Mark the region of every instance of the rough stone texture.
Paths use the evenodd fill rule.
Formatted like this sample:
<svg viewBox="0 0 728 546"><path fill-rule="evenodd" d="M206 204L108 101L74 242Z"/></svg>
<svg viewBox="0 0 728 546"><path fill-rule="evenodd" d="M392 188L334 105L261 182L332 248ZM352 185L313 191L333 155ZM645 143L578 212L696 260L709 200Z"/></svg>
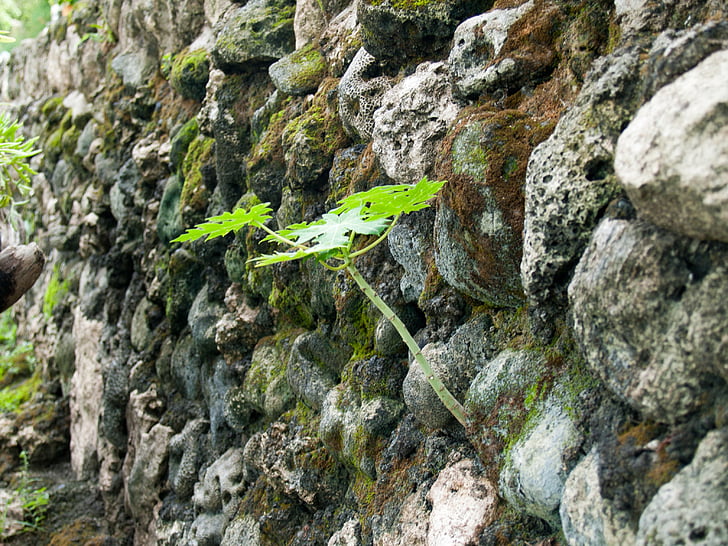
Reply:
<svg viewBox="0 0 728 546"><path fill-rule="evenodd" d="M275 1L255 0L230 11L218 24L216 41L211 53L215 65L226 72L258 68L266 66L294 50L295 38L293 31L293 17L295 10L294 6L286 0Z"/></svg>
<svg viewBox="0 0 728 546"><path fill-rule="evenodd" d="M474 110L460 117L442 146L436 169L437 178L449 181L443 191L435 223L435 262L440 273L449 284L473 298L494 306L519 306L523 301L520 277L520 271L524 207L523 187L528 159L532 149L549 134L552 125L510 110L499 112Z"/></svg>
<svg viewBox="0 0 728 546"><path fill-rule="evenodd" d="M560 509L562 529L569 544L584 546L634 544L635 532L629 521L629 515L615 507L613 503L601 496L598 470L599 460L596 450L592 450L571 472L565 483Z"/></svg>
<svg viewBox="0 0 728 546"><path fill-rule="evenodd" d="M416 57L441 53L449 43L457 24L468 17L487 10L493 3L488 0L462 0L408 4L391 0L377 1L367 0L358 3L358 16L362 29L362 39L364 48L377 58L406 57Z"/></svg>
<svg viewBox="0 0 728 546"><path fill-rule="evenodd" d="M447 70L445 63L423 63L417 67L416 72L403 80L383 95L381 106L374 112L373 149L388 176L398 183L416 183L431 169L437 148L461 108L453 99Z"/></svg>
<svg viewBox="0 0 728 546"><path fill-rule="evenodd" d="M445 468L440 472L437 479L428 492L427 499L432 503L427 534L427 544L434 545L442 544L461 545L471 544L476 541L483 527L487 526L494 520L498 503L498 497L495 486L479 473L473 460L465 459Z"/></svg>
<svg viewBox="0 0 728 546"><path fill-rule="evenodd" d="M73 336L75 340L75 370L71 380L70 408L71 414L71 464L78 479L88 478L96 471L98 463L96 452L99 435L99 416L102 405L103 383L101 363L98 356L103 325L100 321L87 318L79 307L75 313L73 327Z"/></svg>
<svg viewBox="0 0 728 546"><path fill-rule="evenodd" d="M326 67L323 57L316 47L309 45L296 50L270 65L268 70L272 81L278 90L288 95L306 95L317 90L326 73Z"/></svg>
<svg viewBox="0 0 728 546"><path fill-rule="evenodd" d="M440 379L457 400L461 400L478 371L492 355L492 349L488 345L486 336L490 323L487 317L479 317L460 327L447 343L431 343L422 348L422 352ZM422 424L432 429L444 427L452 421L453 417L430 386L419 365L412 359L402 387L404 400L408 408Z"/></svg>
<svg viewBox="0 0 728 546"><path fill-rule="evenodd" d="M656 544L703 544L713 546L724 544L728 541L728 528L724 516L728 510L728 429L723 428L708 433L700 444L691 463L677 474L670 482L662 486L640 517L639 528L635 543L639 545Z"/></svg>
<svg viewBox="0 0 728 546"><path fill-rule="evenodd" d="M728 241L728 91L725 82L728 77L728 51L721 51L710 56L693 69L657 92L653 98L639 110L630 124L619 138L615 158L615 171L640 216L655 224L677 233L700 239Z"/></svg>
<svg viewBox="0 0 728 546"><path fill-rule="evenodd" d="M559 121L552 135L535 149L529 160L525 189L525 213L521 270L523 285L537 322L547 321L547 317L538 318L539 308L559 299L565 288L564 279L585 247L601 211L619 191L614 177L612 163L614 148L622 124L628 120L631 110L628 95L637 78L638 52L627 49L615 53L609 58L603 58L595 64L575 104Z"/></svg>
<svg viewBox="0 0 728 546"><path fill-rule="evenodd" d="M600 223L588 248L576 269L569 290L576 336L591 368L617 396L623 398L645 416L660 422L674 422L700 407L705 401L698 393L713 389L725 389L726 367L721 356L728 340L724 334L726 303L717 301L714 295L726 289L726 249L720 245L710 245L674 235L640 220L605 219Z"/></svg>
<svg viewBox="0 0 728 546"><path fill-rule="evenodd" d="M374 127L373 114L380 106L385 92L392 88L393 84L391 78L381 74L381 68L376 58L369 53L364 48L360 48L342 76L338 86L338 109L344 128L350 135L359 137L363 140L371 140Z"/></svg>
<svg viewBox="0 0 728 546"><path fill-rule="evenodd" d="M493 10L466 20L458 26L454 33L453 44L448 60L455 87L460 95L466 97L480 94L485 91L505 87L500 82L502 72L509 64L513 67L513 62L508 63L504 60L496 64L489 63L499 56L508 36L508 31L513 24L534 6L534 2L531 0L516 8Z"/></svg>
<svg viewBox="0 0 728 546"><path fill-rule="evenodd" d="M582 439L576 424L559 401L554 398L550 398L535 411L539 414L537 423L521 437L514 444L507 452L506 461L499 478L499 494L512 505L525 512L543 519L556 526L560 524L558 512L567 474L564 465L565 454L578 447Z"/></svg>

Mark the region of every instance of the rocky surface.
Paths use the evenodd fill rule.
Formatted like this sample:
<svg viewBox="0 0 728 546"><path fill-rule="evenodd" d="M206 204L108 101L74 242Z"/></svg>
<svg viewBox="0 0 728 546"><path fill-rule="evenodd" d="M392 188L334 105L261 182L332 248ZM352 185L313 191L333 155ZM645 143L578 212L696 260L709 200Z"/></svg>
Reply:
<svg viewBox="0 0 728 546"><path fill-rule="evenodd" d="M400 545L535 544L725 544L728 349L726 64L728 13L720 0L679 2L527 0L417 2L340 0L79 1L40 36L0 59L0 99L44 152L33 160L35 194L25 212L31 238L48 259L36 285L13 306L19 338L32 341L38 362L34 396L18 411L0 417L0 499L12 499L22 476L18 455L28 453L31 474L50 488L45 530L23 534L15 523L1 540L10 544ZM449 180L431 208L403 218L378 249L357 259L363 275L397 312L467 413L466 428L451 417L398 336L343 272L325 272L312 261L256 269L247 259L274 249L259 231L244 231L204 243L170 243L173 238L204 218L240 206L271 202L273 227L317 219L343 196L381 184L416 182L424 176ZM83 37L106 27L110 32L97 40ZM8 513L22 518L17 500Z"/></svg>

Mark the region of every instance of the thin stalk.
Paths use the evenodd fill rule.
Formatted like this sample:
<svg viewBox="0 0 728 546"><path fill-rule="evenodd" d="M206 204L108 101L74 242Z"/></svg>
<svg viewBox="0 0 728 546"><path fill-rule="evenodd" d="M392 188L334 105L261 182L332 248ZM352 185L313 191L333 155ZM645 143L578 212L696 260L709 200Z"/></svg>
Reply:
<svg viewBox="0 0 728 546"><path fill-rule="evenodd" d="M301 250L305 250L305 247L294 242L282 236L268 227L262 223L255 223L254 226L259 228L266 232L270 236L275 240L279 242Z"/></svg>
<svg viewBox="0 0 728 546"><path fill-rule="evenodd" d="M416 342L398 316L379 296L363 277L353 263L349 260L346 265L346 269L363 292L370 299L383 315L395 328L406 344L424 373L430 385L448 410L453 414L460 424L466 427L467 423L464 407L459 403L437 376L424 356Z"/></svg>
<svg viewBox="0 0 728 546"><path fill-rule="evenodd" d="M348 255L350 258L354 258L365 253L369 251L375 247L385 239L389 234L395 225L400 215L397 215L386 229L374 242L363 248Z"/></svg>

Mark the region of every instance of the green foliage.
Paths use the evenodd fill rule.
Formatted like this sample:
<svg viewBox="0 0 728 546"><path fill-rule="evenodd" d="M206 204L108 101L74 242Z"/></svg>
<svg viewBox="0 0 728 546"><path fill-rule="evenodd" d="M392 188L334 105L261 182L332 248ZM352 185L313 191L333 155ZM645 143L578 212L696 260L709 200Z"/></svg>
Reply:
<svg viewBox="0 0 728 546"><path fill-rule="evenodd" d="M27 160L41 151L34 148L37 137L27 140L20 133L21 125L17 122L11 121L4 115L0 114L0 208L18 206L24 204L31 193L31 176L37 173L28 164Z"/></svg>
<svg viewBox="0 0 728 546"><path fill-rule="evenodd" d="M372 288L354 265L353 260L372 249L384 240L401 215L428 207L430 201L446 182L430 181L425 177L416 184L410 184L379 186L363 192L356 193L339 201L339 206L315 221L295 224L277 231L270 230L265 224L271 217L272 210L267 203L256 205L247 210L243 209L210 218L173 240L173 242L193 241L205 237L209 240L249 226L261 229L269 234L263 241L273 241L287 246L289 250L250 259L258 266L314 257L325 267L334 271L346 269L361 290L393 326L400 335L424 373L428 381L445 406L464 427L467 423L464 409L435 374L416 342L400 319ZM375 241L358 250L354 250L355 235L380 235Z"/></svg>
<svg viewBox="0 0 728 546"><path fill-rule="evenodd" d="M81 40L82 43L88 40L100 43L106 43L113 44L117 42L117 38L106 20L102 19L101 23L87 25L93 30L84 34Z"/></svg>
<svg viewBox="0 0 728 546"><path fill-rule="evenodd" d="M5 538L13 527L18 528L24 533L42 530L50 498L46 487L36 487L36 480L30 476L29 467L29 459L27 454L24 450L20 455L22 465L18 484L13 492L13 497L6 506L0 507L0 538ZM7 517L8 505L17 502L21 505L23 515L23 519L19 521L8 521Z"/></svg>
<svg viewBox="0 0 728 546"><path fill-rule="evenodd" d="M69 280L60 280L60 264L56 263L54 266L53 272L45 292L42 311L46 318L51 318L53 311L56 306L62 299L69 290L70 284Z"/></svg>
<svg viewBox="0 0 728 546"><path fill-rule="evenodd" d="M26 377L32 374L35 364L35 359L33 347L30 343L17 343L16 333L17 327L14 322L10 309L0 315L0 387L6 386L13 382L20 377Z"/></svg>
<svg viewBox="0 0 728 546"><path fill-rule="evenodd" d="M36 37L50 21L50 9L48 0L0 0L0 27L3 31L12 33L15 39L0 39L0 50L8 51L16 47L23 39Z"/></svg>

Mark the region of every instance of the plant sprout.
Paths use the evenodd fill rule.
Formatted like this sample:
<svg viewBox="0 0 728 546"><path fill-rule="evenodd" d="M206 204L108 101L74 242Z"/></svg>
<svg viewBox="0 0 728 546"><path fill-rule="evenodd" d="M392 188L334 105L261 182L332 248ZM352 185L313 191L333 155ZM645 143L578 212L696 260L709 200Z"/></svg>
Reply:
<svg viewBox="0 0 728 546"><path fill-rule="evenodd" d="M176 238L172 242L194 241L204 237L208 240L220 237L248 226L260 229L268 234L263 241L273 241L285 246L286 251L263 255L250 259L259 267L292 260L314 258L324 267L333 271L346 270L363 292L393 326L402 338L430 384L444 405L462 425L467 426L464 408L453 396L434 372L418 345L401 320L364 278L354 264L355 259L369 251L385 240L401 215L430 207L428 201L433 198L445 183L444 181L430 181L425 177L416 184L406 184L378 186L366 191L356 193L339 201L339 206L324 215L319 220L294 224L274 232L265 223L271 219L273 210L268 203L257 204L247 209L239 209L209 218ZM355 248L356 235L377 236L375 240L360 249Z"/></svg>

